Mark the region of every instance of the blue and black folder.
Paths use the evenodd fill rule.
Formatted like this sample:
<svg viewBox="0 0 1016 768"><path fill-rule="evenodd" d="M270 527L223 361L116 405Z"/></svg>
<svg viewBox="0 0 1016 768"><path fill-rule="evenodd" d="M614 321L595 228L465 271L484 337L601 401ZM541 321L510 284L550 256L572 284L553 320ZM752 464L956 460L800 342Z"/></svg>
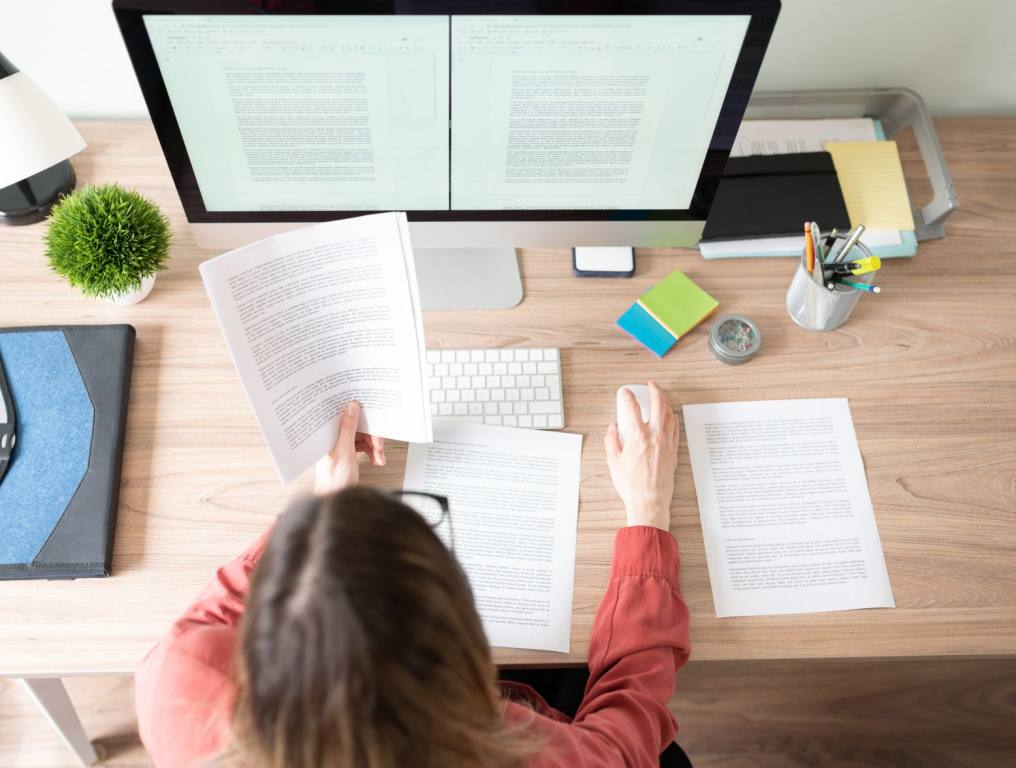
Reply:
<svg viewBox="0 0 1016 768"><path fill-rule="evenodd" d="M0 408L0 432L8 449L0 455L0 579L68 579L110 575L135 333L130 325L35 327L0 329L0 378L6 382L0 389L4 403Z"/></svg>

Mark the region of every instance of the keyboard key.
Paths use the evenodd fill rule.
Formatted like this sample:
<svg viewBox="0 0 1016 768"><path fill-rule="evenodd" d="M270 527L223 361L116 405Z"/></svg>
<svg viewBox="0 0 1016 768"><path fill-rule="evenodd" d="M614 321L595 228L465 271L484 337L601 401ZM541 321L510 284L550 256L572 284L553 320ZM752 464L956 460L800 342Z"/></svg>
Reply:
<svg viewBox="0 0 1016 768"><path fill-rule="evenodd" d="M434 376L434 365L429 363L426 366L426 374L429 378L430 377Z"/></svg>
<svg viewBox="0 0 1016 768"><path fill-rule="evenodd" d="M478 367L476 363L471 362L464 365L463 370L464 375L473 376L478 374Z"/></svg>
<svg viewBox="0 0 1016 768"><path fill-rule="evenodd" d="M512 404L508 402L499 403L498 413L502 415L512 414Z"/></svg>
<svg viewBox="0 0 1016 768"><path fill-rule="evenodd" d="M453 413L457 416L463 416L468 414L468 410L467 403L459 402L454 404L454 409Z"/></svg>
<svg viewBox="0 0 1016 768"><path fill-rule="evenodd" d="M546 380L545 375L539 374L531 377L531 386L536 387L542 387L546 385Z"/></svg>
<svg viewBox="0 0 1016 768"><path fill-rule="evenodd" d="M489 402L491 399L491 394L489 390L480 388L477 388L476 393L478 402Z"/></svg>
<svg viewBox="0 0 1016 768"><path fill-rule="evenodd" d="M529 354L530 350L525 348L520 349L515 349L515 355L514 360L518 362L523 362L529 360Z"/></svg>
<svg viewBox="0 0 1016 768"><path fill-rule="evenodd" d="M547 386L554 392L561 392L561 387L560 376L556 375L551 375L547 377Z"/></svg>
<svg viewBox="0 0 1016 768"><path fill-rule="evenodd" d="M437 389L430 392L430 399L432 403L438 403L445 402L446 398L446 392L441 389Z"/></svg>
<svg viewBox="0 0 1016 768"><path fill-rule="evenodd" d="M450 363L454 362L455 356L454 351L450 350L441 350L441 363Z"/></svg>
<svg viewBox="0 0 1016 768"><path fill-rule="evenodd" d="M433 390L441 390L441 378L432 376L428 378L428 389Z"/></svg>
<svg viewBox="0 0 1016 768"><path fill-rule="evenodd" d="M455 379L450 376L444 376L442 380L441 388L447 390L455 388Z"/></svg>
<svg viewBox="0 0 1016 768"><path fill-rule="evenodd" d="M493 374L493 367L491 363L484 362L478 365L478 373L485 376Z"/></svg>
<svg viewBox="0 0 1016 768"><path fill-rule="evenodd" d="M498 412L498 408L497 403L491 402L484 402L482 405L483 413L486 415L496 415Z"/></svg>
<svg viewBox="0 0 1016 768"><path fill-rule="evenodd" d="M489 425L502 426L502 416L484 416L484 423Z"/></svg>
<svg viewBox="0 0 1016 768"><path fill-rule="evenodd" d="M456 382L455 386L460 389L469 389L471 381L469 377L461 375L456 377Z"/></svg>
<svg viewBox="0 0 1016 768"><path fill-rule="evenodd" d="M524 401L532 401L536 399L534 390L531 388L522 388L521 391L521 399Z"/></svg>
<svg viewBox="0 0 1016 768"><path fill-rule="evenodd" d="M512 375L518 375L522 373L522 364L517 362L513 362L508 364L508 373Z"/></svg>
<svg viewBox="0 0 1016 768"><path fill-rule="evenodd" d="M485 350L484 355L485 361L491 363L496 362L500 359L499 356L499 350L493 349L491 350Z"/></svg>
<svg viewBox="0 0 1016 768"><path fill-rule="evenodd" d="M464 371L464 366L460 363L454 363L449 365L449 375L454 376L459 376L463 375Z"/></svg>
<svg viewBox="0 0 1016 768"><path fill-rule="evenodd" d="M461 418L461 420L465 422L472 423L482 424L484 420L482 416L474 415L469 415Z"/></svg>
<svg viewBox="0 0 1016 768"><path fill-rule="evenodd" d="M516 385L520 387L531 387L531 377L527 375L521 375L516 378Z"/></svg>
<svg viewBox="0 0 1016 768"><path fill-rule="evenodd" d="M557 372L557 367L555 363L551 362L542 362L536 364L538 373L547 374L553 374Z"/></svg>
<svg viewBox="0 0 1016 768"><path fill-rule="evenodd" d="M528 402L529 410L532 414L560 414L562 410L560 401L534 401L529 403Z"/></svg>
<svg viewBox="0 0 1016 768"><path fill-rule="evenodd" d="M491 391L491 396L493 401L504 401L506 397L504 389L495 389Z"/></svg>
<svg viewBox="0 0 1016 768"><path fill-rule="evenodd" d="M447 401L451 403L455 403L460 402L461 398L461 393L457 390L451 389L445 391Z"/></svg>
<svg viewBox="0 0 1016 768"><path fill-rule="evenodd" d="M471 350L470 353L470 362L475 363L479 363L483 361L484 357L484 350Z"/></svg>
<svg viewBox="0 0 1016 768"><path fill-rule="evenodd" d="M534 362L527 362L523 364L523 373L528 374L535 374L537 371L537 364Z"/></svg>
<svg viewBox="0 0 1016 768"><path fill-rule="evenodd" d="M502 385L500 376L487 376L485 380L485 386L489 389L496 389L501 388Z"/></svg>
<svg viewBox="0 0 1016 768"><path fill-rule="evenodd" d="M493 373L496 375L504 375L508 372L506 363L501 362L493 364Z"/></svg>
<svg viewBox="0 0 1016 768"><path fill-rule="evenodd" d="M513 415L507 415L503 417L503 426L517 426L517 417Z"/></svg>
<svg viewBox="0 0 1016 768"><path fill-rule="evenodd" d="M439 363L434 366L434 375L439 377L443 377L449 375L449 368L448 364L444 363Z"/></svg>
<svg viewBox="0 0 1016 768"><path fill-rule="evenodd" d="M558 361L559 357L558 349L554 348L555 349L548 349L544 350L544 361Z"/></svg>
<svg viewBox="0 0 1016 768"><path fill-rule="evenodd" d="M540 349L532 349L530 351L529 360L535 362L540 362L544 360L544 350Z"/></svg>
<svg viewBox="0 0 1016 768"><path fill-rule="evenodd" d="M513 413L516 415L520 415L528 413L527 402L518 401L513 403Z"/></svg>
<svg viewBox="0 0 1016 768"><path fill-rule="evenodd" d="M546 428L548 425L548 420L546 415L540 414L531 417L533 421L533 426L536 428Z"/></svg>
<svg viewBox="0 0 1016 768"><path fill-rule="evenodd" d="M500 361L505 363L510 362L514 360L514 350L508 349L501 349L499 357Z"/></svg>
<svg viewBox="0 0 1016 768"><path fill-rule="evenodd" d="M543 387L535 389L535 400L549 400L551 396L549 388Z"/></svg>
<svg viewBox="0 0 1016 768"><path fill-rule="evenodd" d="M439 406L439 415L444 416L452 415L453 409L452 405L449 403L441 403Z"/></svg>
<svg viewBox="0 0 1016 768"><path fill-rule="evenodd" d="M470 402L468 406L469 410L469 415L483 415L483 408L482 404L475 402Z"/></svg>
<svg viewBox="0 0 1016 768"><path fill-rule="evenodd" d="M511 388L517 386L515 376L510 375L506 375L501 378L501 386L505 388Z"/></svg>
<svg viewBox="0 0 1016 768"><path fill-rule="evenodd" d="M520 400L520 393L518 389L506 389L506 400L512 402Z"/></svg>
<svg viewBox="0 0 1016 768"><path fill-rule="evenodd" d="M440 361L440 350L426 350L426 358L428 363L436 363Z"/></svg>
<svg viewBox="0 0 1016 768"><path fill-rule="evenodd" d="M430 407L430 412L432 416L437 416L438 414L438 404L434 402L431 402Z"/></svg>
<svg viewBox="0 0 1016 768"><path fill-rule="evenodd" d="M534 426L533 417L528 415L520 415L518 421L518 425L521 427L525 427L529 428Z"/></svg>
<svg viewBox="0 0 1016 768"><path fill-rule="evenodd" d="M558 415L550 415L548 418L548 427L552 429L558 429L563 427L563 418Z"/></svg>
<svg viewBox="0 0 1016 768"><path fill-rule="evenodd" d="M461 392L461 400L464 402L474 402L476 394L474 390L470 389L463 389Z"/></svg>
<svg viewBox="0 0 1016 768"><path fill-rule="evenodd" d="M466 350L457 350L455 354L455 361L458 363L465 363L469 361L469 352Z"/></svg>
<svg viewBox="0 0 1016 768"><path fill-rule="evenodd" d="M476 375L471 377L470 382L471 388L475 390L479 390L485 388L485 377Z"/></svg>

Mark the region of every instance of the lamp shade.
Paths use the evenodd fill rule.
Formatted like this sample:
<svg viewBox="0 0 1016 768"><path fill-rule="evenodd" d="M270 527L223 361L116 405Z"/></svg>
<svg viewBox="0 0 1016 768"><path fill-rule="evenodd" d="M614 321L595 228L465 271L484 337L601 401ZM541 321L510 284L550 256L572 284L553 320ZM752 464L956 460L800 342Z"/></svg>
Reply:
<svg viewBox="0 0 1016 768"><path fill-rule="evenodd" d="M18 70L0 54L0 188L8 187L61 162L84 149L86 144L71 122L36 84L26 75Z"/></svg>

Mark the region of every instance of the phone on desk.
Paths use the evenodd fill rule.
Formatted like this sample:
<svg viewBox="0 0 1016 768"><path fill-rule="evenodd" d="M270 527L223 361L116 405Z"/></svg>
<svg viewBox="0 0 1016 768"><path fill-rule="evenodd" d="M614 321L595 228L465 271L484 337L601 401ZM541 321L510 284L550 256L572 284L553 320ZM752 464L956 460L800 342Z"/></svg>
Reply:
<svg viewBox="0 0 1016 768"><path fill-rule="evenodd" d="M586 277L632 277L635 270L635 256L633 247L574 247L572 251L573 259L573 271L577 276Z"/></svg>

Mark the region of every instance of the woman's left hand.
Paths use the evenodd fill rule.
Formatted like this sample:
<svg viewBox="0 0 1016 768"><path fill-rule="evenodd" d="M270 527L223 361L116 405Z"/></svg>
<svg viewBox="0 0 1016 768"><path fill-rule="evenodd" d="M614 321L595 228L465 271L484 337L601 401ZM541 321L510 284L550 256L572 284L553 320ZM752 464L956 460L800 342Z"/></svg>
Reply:
<svg viewBox="0 0 1016 768"><path fill-rule="evenodd" d="M338 439L333 449L316 463L314 492L321 495L328 494L356 484L359 480L359 467L358 452L365 453L375 466L384 466L386 461L383 438L357 431L361 410L359 403L351 401L344 410L340 418Z"/></svg>

